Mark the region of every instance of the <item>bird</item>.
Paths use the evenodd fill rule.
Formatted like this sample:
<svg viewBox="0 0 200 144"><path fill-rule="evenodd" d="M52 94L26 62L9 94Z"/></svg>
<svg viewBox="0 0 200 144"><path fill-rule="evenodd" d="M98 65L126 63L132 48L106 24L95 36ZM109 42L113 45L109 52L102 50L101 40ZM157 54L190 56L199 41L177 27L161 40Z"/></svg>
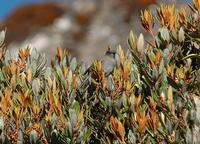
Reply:
<svg viewBox="0 0 200 144"><path fill-rule="evenodd" d="M113 72L113 71L115 67L119 66L119 58L118 54L109 47L107 51L106 51L104 55L100 60L103 65L104 71L107 77L108 76ZM88 67L84 74L92 74L93 72L92 73L93 69L93 65L91 65L90 67L89 65L89 69Z"/></svg>
<svg viewBox="0 0 200 144"><path fill-rule="evenodd" d="M103 60L101 60L104 67L104 71L106 74L107 75L111 74L115 67L117 66L118 62L117 63L118 59L118 56L116 52L111 50L109 47L108 49L102 59Z"/></svg>

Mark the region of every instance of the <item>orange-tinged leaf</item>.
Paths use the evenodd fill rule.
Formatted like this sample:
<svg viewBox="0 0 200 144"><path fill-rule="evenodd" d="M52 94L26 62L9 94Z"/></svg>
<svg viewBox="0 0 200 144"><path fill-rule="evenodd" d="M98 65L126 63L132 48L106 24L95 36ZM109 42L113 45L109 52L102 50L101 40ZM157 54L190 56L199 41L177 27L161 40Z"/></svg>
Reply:
<svg viewBox="0 0 200 144"><path fill-rule="evenodd" d="M32 129L34 129L37 133L39 137L39 134L41 134L41 127L40 123L34 123L32 127Z"/></svg>
<svg viewBox="0 0 200 144"><path fill-rule="evenodd" d="M122 123L118 120L117 123L117 131L119 135L121 141L124 142L125 131Z"/></svg>
<svg viewBox="0 0 200 144"><path fill-rule="evenodd" d="M10 65L10 70L12 75L16 74L17 67L15 63L13 61Z"/></svg>
<svg viewBox="0 0 200 144"><path fill-rule="evenodd" d="M57 48L57 56L59 61L61 61L63 57L62 49L61 48Z"/></svg>
<svg viewBox="0 0 200 144"><path fill-rule="evenodd" d="M19 52L19 56L21 59L21 64L18 60L18 63L20 67L24 67L26 63L26 60L29 55L29 49L28 48L24 50L20 49Z"/></svg>
<svg viewBox="0 0 200 144"><path fill-rule="evenodd" d="M19 50L19 57L22 58L24 54L23 55L23 51L21 47Z"/></svg>
<svg viewBox="0 0 200 144"><path fill-rule="evenodd" d="M100 72L102 68L102 63L100 61L96 61L96 68L98 72Z"/></svg>
<svg viewBox="0 0 200 144"><path fill-rule="evenodd" d="M52 88L53 92L53 95L55 93L57 88L56 87L56 79L54 75L52 86L53 84Z"/></svg>
<svg viewBox="0 0 200 144"><path fill-rule="evenodd" d="M144 133L146 129L147 118L146 113L145 111L141 112L137 112L137 116L138 128L140 133Z"/></svg>
<svg viewBox="0 0 200 144"><path fill-rule="evenodd" d="M195 8L199 11L200 9L200 0L193 0Z"/></svg>
<svg viewBox="0 0 200 144"><path fill-rule="evenodd" d="M34 104L32 108L32 110L34 114L35 115L39 115L39 114L41 110L40 106L36 104Z"/></svg>
<svg viewBox="0 0 200 144"><path fill-rule="evenodd" d="M150 110L150 113L148 121L148 125L155 133L156 131L160 126L160 124L158 120L158 116L156 112L152 110Z"/></svg>
<svg viewBox="0 0 200 144"><path fill-rule="evenodd" d="M11 89L7 87L5 90L5 98L7 102L10 102L11 100Z"/></svg>
<svg viewBox="0 0 200 144"><path fill-rule="evenodd" d="M110 122L112 126L112 127L115 131L116 128L115 119L112 115L110 118Z"/></svg>
<svg viewBox="0 0 200 144"><path fill-rule="evenodd" d="M29 90L27 90L24 94L20 89L18 92L19 100L24 107L25 108L31 103L32 99L30 95L29 94Z"/></svg>
<svg viewBox="0 0 200 144"><path fill-rule="evenodd" d="M179 12L179 22L181 26L183 26L187 27L187 16L188 18L187 13L186 11L188 11L184 8L181 8Z"/></svg>
<svg viewBox="0 0 200 144"><path fill-rule="evenodd" d="M119 121L121 120L115 119L112 115L110 118L110 122L112 126L112 127L116 134L123 143L124 141L125 132L123 124Z"/></svg>
<svg viewBox="0 0 200 144"><path fill-rule="evenodd" d="M0 106L1 114L4 113L6 113L7 112L9 108L9 104L6 100L4 96L2 96L1 99Z"/></svg>
<svg viewBox="0 0 200 144"><path fill-rule="evenodd" d="M129 79L128 78L129 74L130 76L131 66L132 62L131 61L127 61L127 63L126 61L124 65L123 68L124 66L123 73L123 80Z"/></svg>
<svg viewBox="0 0 200 144"><path fill-rule="evenodd" d="M152 110L156 110L157 103L156 103L152 97L149 97L150 101L150 106Z"/></svg>
<svg viewBox="0 0 200 144"><path fill-rule="evenodd" d="M150 24L152 23L152 19L153 19L151 12L152 11L149 11L145 10L144 13L144 17L146 21Z"/></svg>
<svg viewBox="0 0 200 144"><path fill-rule="evenodd" d="M153 17L151 13L151 11L149 11L145 10L142 14L141 18L143 18L141 20L142 24L146 31L151 32L151 27L153 24Z"/></svg>
<svg viewBox="0 0 200 144"><path fill-rule="evenodd" d="M30 54L30 49L28 48L26 48L24 54L25 57L27 58Z"/></svg>
<svg viewBox="0 0 200 144"><path fill-rule="evenodd" d="M63 68L63 72L65 79L67 77L68 71L68 69L65 65Z"/></svg>
<svg viewBox="0 0 200 144"><path fill-rule="evenodd" d="M156 124L157 120L157 113L154 111L151 112L151 117L153 124Z"/></svg>
<svg viewBox="0 0 200 144"><path fill-rule="evenodd" d="M47 123L51 123L51 112L49 111L45 117L45 119Z"/></svg>
<svg viewBox="0 0 200 144"><path fill-rule="evenodd" d="M136 113L138 111L141 103L141 95L137 96L139 97L135 97L135 102L134 106Z"/></svg>
<svg viewBox="0 0 200 144"><path fill-rule="evenodd" d="M17 67L16 74L16 79L18 79L20 74L20 67Z"/></svg>
<svg viewBox="0 0 200 144"><path fill-rule="evenodd" d="M133 87L131 82L130 81L129 79L126 83L126 91L130 91L132 88Z"/></svg>
<svg viewBox="0 0 200 144"><path fill-rule="evenodd" d="M27 74L27 78L28 82L31 82L32 78L32 73L31 69L28 69Z"/></svg>
<svg viewBox="0 0 200 144"><path fill-rule="evenodd" d="M56 103L56 107L55 111L57 115L61 117L63 113L62 110L62 104L59 99L57 99L55 105Z"/></svg>
<svg viewBox="0 0 200 144"><path fill-rule="evenodd" d="M16 126L18 130L19 126L18 128L19 124L18 122L19 122L22 111L22 108L19 106L15 106L13 110L11 110L11 115L16 125Z"/></svg>
<svg viewBox="0 0 200 144"><path fill-rule="evenodd" d="M161 26L162 25L168 26L170 30L175 29L177 24L176 25L177 21L176 23L177 19L178 21L175 9L175 5L161 5L161 7L159 11L158 10L158 15Z"/></svg>
<svg viewBox="0 0 200 144"><path fill-rule="evenodd" d="M30 104L32 101L33 100L29 97L25 98L24 102L24 106L25 108L30 105Z"/></svg>
<svg viewBox="0 0 200 144"><path fill-rule="evenodd" d="M22 91L20 89L18 92L19 99L22 104L25 99L25 97Z"/></svg>
<svg viewBox="0 0 200 144"><path fill-rule="evenodd" d="M161 52L159 50L156 54L155 59L155 64L158 65L160 63L161 59Z"/></svg>
<svg viewBox="0 0 200 144"><path fill-rule="evenodd" d="M52 105L54 104L54 98L52 92L49 92L48 96L48 100L51 106Z"/></svg>

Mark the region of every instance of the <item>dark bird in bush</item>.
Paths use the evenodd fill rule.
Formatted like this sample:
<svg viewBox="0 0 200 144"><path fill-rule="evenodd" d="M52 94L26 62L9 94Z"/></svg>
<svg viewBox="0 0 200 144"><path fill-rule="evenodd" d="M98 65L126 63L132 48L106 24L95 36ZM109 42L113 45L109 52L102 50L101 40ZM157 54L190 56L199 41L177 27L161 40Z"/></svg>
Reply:
<svg viewBox="0 0 200 144"><path fill-rule="evenodd" d="M106 51L104 56L102 57L101 62L103 64L103 68L106 75L107 75L111 74L115 67L118 66L119 61L119 57L117 53L109 48L108 49L107 51ZM91 73L89 72L93 71L93 65L89 67L85 72L85 74L87 73Z"/></svg>
<svg viewBox="0 0 200 144"><path fill-rule="evenodd" d="M116 52L109 49L108 49L105 54L102 60L103 66L104 66L104 70L106 74L110 74L117 65L118 56L117 56Z"/></svg>

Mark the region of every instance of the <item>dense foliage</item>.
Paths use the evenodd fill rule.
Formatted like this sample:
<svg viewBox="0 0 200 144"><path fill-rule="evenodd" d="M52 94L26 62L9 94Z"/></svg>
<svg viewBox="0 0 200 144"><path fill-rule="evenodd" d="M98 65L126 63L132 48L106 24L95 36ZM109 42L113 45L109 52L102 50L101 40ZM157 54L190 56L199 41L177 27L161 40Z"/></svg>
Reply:
<svg viewBox="0 0 200 144"><path fill-rule="evenodd" d="M39 53L34 49L27 48L23 50L20 49L17 58L12 58L9 53L4 47L4 41L5 33L3 30L0 35L0 43L1 47L0 56L0 139L1 143L41 143L45 144L50 143L131 143L193 143L200 141L199 136L199 130L200 122L197 116L196 106L194 98L200 96L200 0L194 0L194 5L186 9L182 9L178 10L174 5L162 5L157 8L157 15L153 16L151 11L146 10L141 13L141 22L143 27L152 37L149 41L145 41L142 33L138 37L131 31L128 40L129 51L125 54L120 45L116 50L115 58L116 62L116 66L111 73L105 73L105 68L102 62L97 60L87 69L84 64L80 64L67 52L57 48L57 54L51 63L51 67L46 66L46 60L44 55Z"/></svg>

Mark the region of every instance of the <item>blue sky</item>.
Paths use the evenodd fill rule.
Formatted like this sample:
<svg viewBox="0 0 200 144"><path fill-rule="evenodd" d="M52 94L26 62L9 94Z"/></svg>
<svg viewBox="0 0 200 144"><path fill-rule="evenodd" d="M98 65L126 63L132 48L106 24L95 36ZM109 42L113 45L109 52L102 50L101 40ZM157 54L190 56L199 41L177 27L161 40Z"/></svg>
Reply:
<svg viewBox="0 0 200 144"><path fill-rule="evenodd" d="M9 13L13 10L18 6L29 3L43 2L46 0L0 0L0 19L2 19L9 15Z"/></svg>

